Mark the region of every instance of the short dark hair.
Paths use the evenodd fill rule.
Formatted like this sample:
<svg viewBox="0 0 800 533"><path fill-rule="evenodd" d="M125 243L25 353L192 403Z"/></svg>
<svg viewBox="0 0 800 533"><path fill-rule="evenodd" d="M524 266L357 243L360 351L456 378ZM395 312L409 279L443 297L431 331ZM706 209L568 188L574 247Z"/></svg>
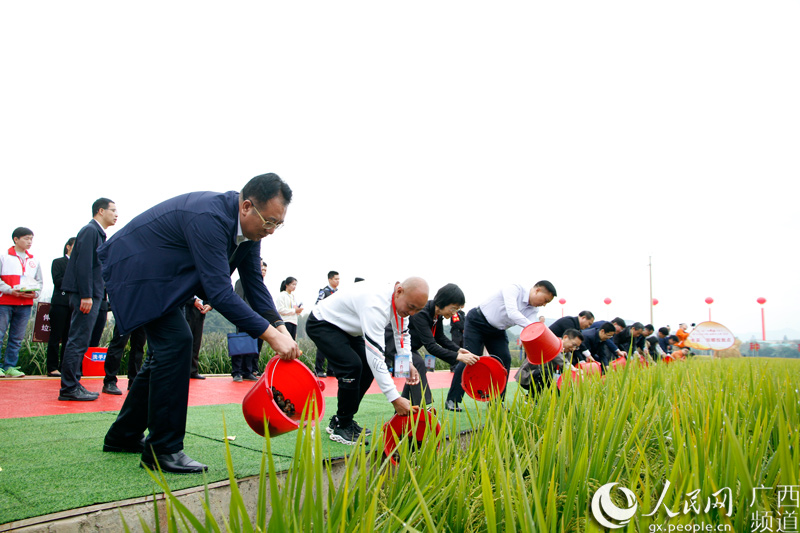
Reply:
<svg viewBox="0 0 800 533"><path fill-rule="evenodd" d="M557 296L557 294L556 289L552 283L546 280L541 280L534 285L534 287L541 287L545 289L552 294L553 297Z"/></svg>
<svg viewBox="0 0 800 533"><path fill-rule="evenodd" d="M610 334L615 332L616 330L614 326L611 322L606 322L599 328L603 331Z"/></svg>
<svg viewBox="0 0 800 533"><path fill-rule="evenodd" d="M578 316L586 318L590 320L594 320L596 318L595 317L591 311L585 310L580 312Z"/></svg>
<svg viewBox="0 0 800 533"><path fill-rule="evenodd" d="M66 255L67 253L67 247L69 246L73 246L76 240L76 238L71 236L65 244L63 251L63 255Z"/></svg>
<svg viewBox="0 0 800 533"><path fill-rule="evenodd" d="M242 201L248 199L252 202L256 203L261 206L270 200L280 195L283 199L285 205L289 205L292 198L292 190L277 174L271 173L267 173L252 178L244 187L241 192Z"/></svg>
<svg viewBox="0 0 800 533"><path fill-rule="evenodd" d="M261 262L261 266L266 266L264 267L268 266L266 262L262 259Z"/></svg>
<svg viewBox="0 0 800 533"><path fill-rule="evenodd" d="M631 329L636 330L643 330L644 327L642 323L638 322L636 322L632 324Z"/></svg>
<svg viewBox="0 0 800 533"><path fill-rule="evenodd" d="M339 275L339 272L335 271L331 270L333 271L329 271L327 275L327 279L329 279L329 280L335 276Z"/></svg>
<svg viewBox="0 0 800 533"><path fill-rule="evenodd" d="M12 233L12 240L24 237L29 235L33 236L34 235L33 231L28 228L24 227L17 227Z"/></svg>
<svg viewBox="0 0 800 533"><path fill-rule="evenodd" d="M295 277L290 276L288 277L280 283L280 292L282 292L286 289L287 285L291 284L292 282L297 281Z"/></svg>
<svg viewBox="0 0 800 533"><path fill-rule="evenodd" d="M434 305L442 309L447 306L453 304L461 306L465 305L465 296L463 292L456 284L449 283L439 289L434 297Z"/></svg>
<svg viewBox="0 0 800 533"><path fill-rule="evenodd" d="M655 329L653 325L652 324L648 324L644 326L645 331L646 330L655 331Z"/></svg>
<svg viewBox="0 0 800 533"><path fill-rule="evenodd" d="M98 214L100 209L108 209L110 204L115 203L114 201L104 197L100 197L92 205L92 215L93 217Z"/></svg>
<svg viewBox="0 0 800 533"><path fill-rule="evenodd" d="M571 339L575 339L576 338L581 340L582 342L584 339L584 337L582 333L576 329L572 328L568 328L570 329L565 330L564 335Z"/></svg>
<svg viewBox="0 0 800 533"><path fill-rule="evenodd" d="M669 336L670 331L668 327L662 327L658 329L658 332L665 336Z"/></svg>
<svg viewBox="0 0 800 533"><path fill-rule="evenodd" d="M627 327L625 322L622 318L618 317L616 317L610 321L614 324L616 324L623 328Z"/></svg>
<svg viewBox="0 0 800 533"><path fill-rule="evenodd" d="M362 282L366 280L365 279L361 277L355 277L354 279L354 283Z"/></svg>
<svg viewBox="0 0 800 533"><path fill-rule="evenodd" d="M679 337L676 335L670 335L667 340L671 340L676 343L679 343L680 341Z"/></svg>

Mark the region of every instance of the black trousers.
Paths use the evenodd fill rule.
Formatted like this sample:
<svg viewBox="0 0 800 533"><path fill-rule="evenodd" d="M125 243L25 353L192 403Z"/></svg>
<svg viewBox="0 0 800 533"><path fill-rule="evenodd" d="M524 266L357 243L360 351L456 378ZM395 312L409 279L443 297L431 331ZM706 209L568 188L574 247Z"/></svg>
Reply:
<svg viewBox="0 0 800 533"><path fill-rule="evenodd" d="M420 380L418 384L413 386L405 384L402 393L402 397L410 400L412 405L417 406L422 405L423 391L424 391L425 404L429 406L433 403L432 395L427 380L427 369L424 357L417 351L412 351L412 363L419 373Z"/></svg>
<svg viewBox="0 0 800 533"><path fill-rule="evenodd" d="M127 370L127 375L130 387L138 372L142 365L144 353L144 347L147 339L144 326L141 326L130 333L125 335L120 335L117 325L115 323L113 335L108 348L104 367L105 371L104 384L117 384L117 376L125 348L129 341L131 345L129 355Z"/></svg>
<svg viewBox="0 0 800 533"><path fill-rule="evenodd" d="M71 315L70 307L67 305L51 305L49 316L50 318L50 332L47 350L47 373L60 369L68 338Z"/></svg>
<svg viewBox="0 0 800 533"><path fill-rule="evenodd" d="M199 353L202 343L202 338L204 325L205 315L191 303L185 305L185 318L190 328L193 339L192 348L191 375L195 375L199 374Z"/></svg>
<svg viewBox="0 0 800 533"><path fill-rule="evenodd" d="M92 307L89 313L85 314L80 311L80 296L76 293L69 293L71 316L69 334L62 361L60 393L72 393L78 388L80 381L82 360L87 350L91 345L92 333L101 311L99 299L92 299Z"/></svg>
<svg viewBox="0 0 800 533"><path fill-rule="evenodd" d="M144 326L148 343L148 356L134 381L117 418L108 431L108 439L120 441L134 441L140 439L145 429L149 430L145 443L145 456L150 458L151 448L157 454L171 454L182 450L186 426L193 338L182 308L177 308Z"/></svg>
<svg viewBox="0 0 800 533"><path fill-rule="evenodd" d="M338 381L338 407L337 414L340 426L348 426L357 412L362 400L374 378L366 358L365 339L361 336L354 336L350 335L331 323L317 319L312 313L306 324L306 332L319 349L323 349L327 355L329 368L333 369Z"/></svg>
<svg viewBox="0 0 800 533"><path fill-rule="evenodd" d="M511 366L511 356L508 345L508 338L505 330L497 329L488 323L479 308L473 308L466 314L464 337L464 348L475 355L482 355L485 347L491 355L499 356L508 374ZM466 365L460 361L456 367L447 399L457 403L461 402L465 393L461 385L462 374ZM505 398L505 385L500 398ZM508 378L507 373L506 386Z"/></svg>
<svg viewBox="0 0 800 533"><path fill-rule="evenodd" d="M100 308L91 334L89 347L100 347L101 340L107 321L108 310L109 308L107 300L104 299L100 301Z"/></svg>

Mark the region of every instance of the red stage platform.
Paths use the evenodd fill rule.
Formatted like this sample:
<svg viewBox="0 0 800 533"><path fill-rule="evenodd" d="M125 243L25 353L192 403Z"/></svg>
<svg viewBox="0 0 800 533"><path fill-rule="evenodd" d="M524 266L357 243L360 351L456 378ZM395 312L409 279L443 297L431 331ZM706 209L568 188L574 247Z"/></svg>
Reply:
<svg viewBox="0 0 800 533"><path fill-rule="evenodd" d="M37 377L5 378L0 379L0 419L76 413L108 411L117 411L121 408L127 391L127 378L119 377L118 386L123 392L123 396L115 396L101 393L98 400L89 402L61 401L57 400L60 387L60 378ZM206 380L190 380L189 405L194 406L239 403L256 382L233 382L229 375L222 376L207 376ZM453 374L445 370L427 374L429 384L432 389L449 388ZM90 391L100 392L102 388L102 377L84 377L80 382ZM320 379L325 383L324 397L335 397L338 389L337 380L329 377ZM378 386L374 381L367 394L380 393ZM394 378L398 390L402 390L404 379Z"/></svg>

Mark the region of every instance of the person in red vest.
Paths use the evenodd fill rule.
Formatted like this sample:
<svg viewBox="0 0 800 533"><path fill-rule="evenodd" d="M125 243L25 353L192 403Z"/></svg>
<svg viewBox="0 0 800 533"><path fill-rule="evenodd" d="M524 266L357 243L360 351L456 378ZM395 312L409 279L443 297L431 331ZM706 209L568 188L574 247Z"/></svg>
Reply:
<svg viewBox="0 0 800 533"><path fill-rule="evenodd" d="M0 351L2 347L2 342L8 329L8 340L5 352L5 358L0 370L0 377L24 377L24 373L17 367L19 352L31 312L33 302L38 296L38 291L42 285L42 276L39 262L27 251L32 247L33 231L24 227L18 227L12 233L13 246L4 254L0 255Z"/></svg>

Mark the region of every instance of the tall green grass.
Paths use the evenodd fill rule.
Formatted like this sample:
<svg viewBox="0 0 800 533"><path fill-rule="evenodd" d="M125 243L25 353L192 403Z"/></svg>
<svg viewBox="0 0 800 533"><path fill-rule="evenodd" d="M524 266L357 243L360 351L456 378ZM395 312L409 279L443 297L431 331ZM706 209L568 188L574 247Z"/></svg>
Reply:
<svg viewBox="0 0 800 533"><path fill-rule="evenodd" d="M734 531L749 531L752 511L778 511L777 490L762 492L751 508L752 487L797 486L800 464L800 364L793 361L769 362L737 359L642 367L632 364L605 377L567 386L559 393L554 387L533 398L518 394L470 420L471 435L463 440L444 412L440 414L443 430L437 437L429 436L419 447L399 446L399 465L395 467L381 457L382 441L376 434L370 445L358 444L347 459L342 480L334 482L330 463L320 454L321 431L298 431L294 459L284 482L278 483L268 438L265 442L258 502L254 509L246 509L241 495L234 489L228 515L215 516L209 508L202 517L194 517L168 493L169 532L184 526L202 531L387 531L535 531L562 532L603 530L591 517L590 501L598 487L613 481L633 490L639 510L624 531L647 531L651 524L727 524ZM732 515L715 508L703 514L683 513L688 493L698 489L701 509L711 494L725 487L732 489ZM663 504L679 516L667 518L662 507L653 517L643 516L653 509L668 479L670 486ZM620 494L611 493L618 507L628 507Z"/></svg>

